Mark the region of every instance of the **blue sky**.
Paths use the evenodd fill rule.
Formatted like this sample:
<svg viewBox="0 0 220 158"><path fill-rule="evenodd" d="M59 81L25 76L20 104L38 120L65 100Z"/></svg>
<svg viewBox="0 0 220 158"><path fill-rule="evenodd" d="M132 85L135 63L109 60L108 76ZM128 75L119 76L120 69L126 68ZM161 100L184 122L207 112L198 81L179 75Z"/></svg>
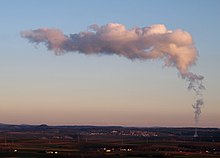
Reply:
<svg viewBox="0 0 220 158"><path fill-rule="evenodd" d="M187 92L187 82L178 77L176 69L164 67L162 61L131 61L125 58L116 56L87 56L72 52L62 56L56 56L42 45L35 47L19 36L21 31L45 27L61 29L65 34L76 33L86 30L89 25L94 24L102 25L111 22L124 24L127 28L148 26L154 24L164 24L170 29L180 28L191 33L200 55L196 65L192 67L191 71L205 76L204 83L207 89L204 93L205 104L200 119L199 126L219 126L220 112L218 92L220 88L220 75L218 71L220 67L219 59L220 41L220 20L220 1L216 0L210 1L206 0L162 1L127 0L121 1L114 0L104 1L99 0L89 1L79 1L65 0L61 1L49 0L28 0L13 1L9 0L1 0L0 5L0 17L1 21L0 38L0 103L1 107L0 116L0 123L23 123L38 124L42 123L53 124L84 124L107 125L146 126L194 126L192 105L194 97L193 92Z"/></svg>

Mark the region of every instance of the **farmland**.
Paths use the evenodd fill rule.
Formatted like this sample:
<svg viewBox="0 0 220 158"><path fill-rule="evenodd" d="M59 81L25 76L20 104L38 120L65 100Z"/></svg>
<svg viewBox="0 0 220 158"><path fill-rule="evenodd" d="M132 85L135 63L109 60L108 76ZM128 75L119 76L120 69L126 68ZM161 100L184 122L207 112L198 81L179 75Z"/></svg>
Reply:
<svg viewBox="0 0 220 158"><path fill-rule="evenodd" d="M119 157L130 158L157 157L182 157L180 158L189 157L220 157L220 129L214 128L198 128L199 137L193 137L194 133L194 128L164 128L160 127L150 128L123 127L117 126L58 126L36 125L6 125L2 124L0 127L0 157L29 157L27 158L35 157L64 157L68 158L72 157L97 158L104 157L115 158Z"/></svg>

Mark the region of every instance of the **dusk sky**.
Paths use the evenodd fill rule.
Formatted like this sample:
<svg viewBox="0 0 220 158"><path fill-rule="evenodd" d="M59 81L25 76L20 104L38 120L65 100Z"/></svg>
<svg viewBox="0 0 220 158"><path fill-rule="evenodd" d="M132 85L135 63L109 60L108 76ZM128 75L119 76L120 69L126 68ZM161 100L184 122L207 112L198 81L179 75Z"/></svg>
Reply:
<svg viewBox="0 0 220 158"><path fill-rule="evenodd" d="M105 53L89 55L75 51L69 51L56 56L53 50L49 50L43 43L35 44L20 36L23 31L34 30L42 28L60 29L65 35L74 34L88 30L88 26L95 24L100 26L112 23L124 25L127 30L134 28L141 28L158 24L162 24L169 30L181 29L189 33L192 37L199 55L195 65L189 65L189 71L205 77L203 81L206 88L203 92L204 103L198 126L204 127L220 127L220 99L219 95L220 87L220 52L220 0L184 0L180 1L172 0L109 0L105 1L99 0L88 1L84 0L21 0L17 1L11 0L0 0L0 7L0 94L0 123L21 124L77 125L111 125L134 126L194 126L194 115L192 106L195 98L194 92L187 90L188 83L180 76L180 68L165 66L161 59L147 60L131 59L127 56Z"/></svg>

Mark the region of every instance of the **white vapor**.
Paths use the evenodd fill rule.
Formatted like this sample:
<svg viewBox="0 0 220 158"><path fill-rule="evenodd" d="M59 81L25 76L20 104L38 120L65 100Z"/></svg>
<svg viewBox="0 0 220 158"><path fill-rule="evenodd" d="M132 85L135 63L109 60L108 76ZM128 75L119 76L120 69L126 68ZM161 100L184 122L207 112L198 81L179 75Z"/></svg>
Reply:
<svg viewBox="0 0 220 158"><path fill-rule="evenodd" d="M193 107L195 110L195 121L198 122L199 115L201 112L201 107L203 103L201 92L205 87L202 85L203 76L189 72L189 67L195 64L198 54L193 42L192 36L187 32L180 29L173 30L169 30L162 24L153 25L148 27L127 29L124 25L115 23L110 23L105 25L99 26L95 24L90 26L88 30L83 32L67 35L63 34L60 30L56 29L43 28L21 32L21 36L28 39L31 43L44 43L48 49L53 51L57 54L64 54L68 52L76 52L88 55L93 54L105 54L112 55L114 54L125 57L132 60L137 59L141 60L156 59L160 59L164 61L165 66L171 66L177 68L182 78L189 81L188 89L193 89L196 93L196 101Z"/></svg>

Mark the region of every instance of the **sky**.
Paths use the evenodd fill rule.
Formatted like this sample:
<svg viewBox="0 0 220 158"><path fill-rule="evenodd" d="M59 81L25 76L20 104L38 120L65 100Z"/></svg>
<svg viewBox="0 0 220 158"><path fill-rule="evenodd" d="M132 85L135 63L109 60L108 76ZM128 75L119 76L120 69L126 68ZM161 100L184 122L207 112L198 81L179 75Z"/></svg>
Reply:
<svg viewBox="0 0 220 158"><path fill-rule="evenodd" d="M18 1L8 0L0 0L0 6L0 101L0 123L21 124L77 125L110 125L133 126L173 126L177 127L186 126L194 126L194 115L192 105L196 95L187 89L187 82L180 77L176 68L172 67L165 67L161 60L130 60L121 56L113 55L86 55L75 52L69 52L62 55L54 55L53 51L49 50L42 44L36 45L29 42L19 34L23 31L44 28L60 29L66 34L72 34L88 30L88 26L93 24L104 25L108 23L117 23L122 24L128 29L149 26L156 24L162 24L171 30L181 29L190 33L192 37L199 55L195 65L190 67L191 72L203 75L206 89L203 93L204 103L198 126L205 127L220 127L220 99L219 95L220 85L219 61L220 57L220 29L220 0L188 0L180 1L170 0L166 1L160 0L109 0L105 1L97 0L90 1L80 0L59 0L22 0Z"/></svg>

